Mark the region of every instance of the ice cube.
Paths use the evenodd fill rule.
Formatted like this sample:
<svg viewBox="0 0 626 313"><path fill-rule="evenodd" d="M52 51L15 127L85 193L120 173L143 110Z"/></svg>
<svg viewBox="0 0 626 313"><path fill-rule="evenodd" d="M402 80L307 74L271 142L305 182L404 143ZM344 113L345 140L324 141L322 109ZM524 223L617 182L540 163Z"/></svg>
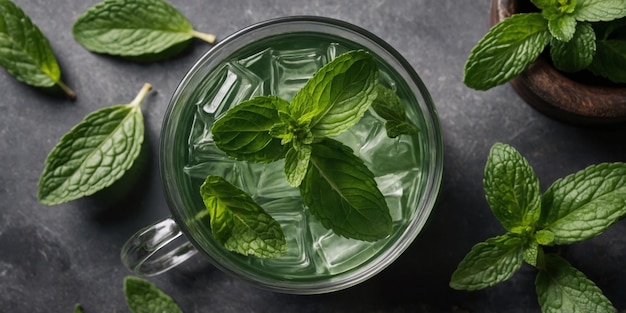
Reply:
<svg viewBox="0 0 626 313"><path fill-rule="evenodd" d="M307 49L283 50L274 50L272 54L272 63L271 92L272 94L290 102L295 95L313 75L318 69L326 63L326 51L318 48L305 48Z"/></svg>
<svg viewBox="0 0 626 313"><path fill-rule="evenodd" d="M273 199L292 197L300 197L299 189L291 186L287 181L284 172L284 159L267 164L262 164L263 168L260 172L257 188L255 196L264 198Z"/></svg>

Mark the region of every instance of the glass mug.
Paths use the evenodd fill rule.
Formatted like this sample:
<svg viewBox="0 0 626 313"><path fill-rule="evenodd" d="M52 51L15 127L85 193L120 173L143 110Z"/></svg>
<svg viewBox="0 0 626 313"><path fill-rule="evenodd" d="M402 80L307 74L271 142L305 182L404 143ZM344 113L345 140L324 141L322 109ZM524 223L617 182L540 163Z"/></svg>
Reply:
<svg viewBox="0 0 626 313"><path fill-rule="evenodd" d="M422 229L435 203L442 177L443 155L441 132L436 109L422 81L409 64L396 50L372 33L343 21L319 17L300 16L274 19L250 26L221 41L197 61L181 82L174 93L164 117L160 146L160 173L171 216L141 230L128 240L122 250L122 263L139 275L148 276L165 272L200 251L217 268L266 289L278 292L298 294L315 294L340 290L364 281L381 271L392 262L407 248ZM376 181L388 204L393 221L393 232L383 240L368 242L340 237L322 226L308 211L300 198L298 189L288 185L283 174L284 160L266 164L253 164L230 159L213 144L210 129L216 118L231 106L258 95L276 95L289 101L318 68L340 54L354 49L365 49L373 55L380 69L379 82L394 90L405 104L407 117L421 129L417 134L390 138L386 136L384 121L370 109L356 125L336 138L352 149L376 176ZM227 250L213 238L199 188L208 174L221 176L252 196L281 225L286 237L288 253L272 260L240 255ZM174 240L184 234L188 241L181 244Z"/></svg>

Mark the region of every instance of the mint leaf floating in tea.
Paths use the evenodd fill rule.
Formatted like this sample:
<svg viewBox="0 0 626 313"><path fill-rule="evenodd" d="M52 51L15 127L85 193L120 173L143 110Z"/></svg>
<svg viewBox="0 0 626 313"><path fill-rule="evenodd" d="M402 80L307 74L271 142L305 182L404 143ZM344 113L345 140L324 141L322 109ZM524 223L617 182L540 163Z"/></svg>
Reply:
<svg viewBox="0 0 626 313"><path fill-rule="evenodd" d="M127 304L132 313L152 313L156 312L165 313L182 313L182 311L173 299L149 281L136 277L129 276L124 279L124 292Z"/></svg>
<svg viewBox="0 0 626 313"><path fill-rule="evenodd" d="M73 34L75 39L89 51L133 58L137 60L152 61L168 58L182 51L194 37L211 43L215 43L215 35L205 34L194 30L188 19L175 8L164 0L105 0L92 7L77 19L73 26Z"/></svg>
<svg viewBox="0 0 626 313"><path fill-rule="evenodd" d="M46 164L38 184L38 198L41 203L47 205L54 205L70 201L85 196L90 195L109 186L118 179L129 169L140 152L144 131L143 118L140 107L146 95L151 88L151 84L145 84L137 96L130 104L107 107L96 111L90 114L82 121L63 136L47 157Z"/></svg>
<svg viewBox="0 0 626 313"><path fill-rule="evenodd" d="M539 302L544 312L617 312L596 285L567 262L556 255L544 252L543 246L548 246L575 243L598 235L626 214L626 163L600 163L554 182L544 194L540 196L538 181L528 162L512 147L502 144L495 144L491 150L485 171L485 190L488 202L496 218L510 231L506 234L476 245L461 262L451 278L450 285L454 289L475 290L485 288L507 279L522 266L522 260L538 270L536 285Z"/></svg>
<svg viewBox="0 0 626 313"><path fill-rule="evenodd" d="M210 218L210 225L214 238L228 250L245 255L251 255L263 258L273 258L284 254L287 250L286 241L283 233L280 224L269 215L244 192L218 176L208 176L200 188L200 193Z"/></svg>
<svg viewBox="0 0 626 313"><path fill-rule="evenodd" d="M57 86L72 99L76 97L75 93L61 81L61 72L53 51L47 39L40 30L23 11L10 0L0 0L0 65L18 80L36 87L50 87Z"/></svg>
<svg viewBox="0 0 626 313"><path fill-rule="evenodd" d="M391 138L395 138L403 134L412 135L419 132L419 128L408 119L405 108L401 100L394 91L381 85L377 85L377 97L372 103L372 107L377 114L382 118L386 120L385 127L387 136Z"/></svg>
<svg viewBox="0 0 626 313"><path fill-rule="evenodd" d="M334 233L345 237L368 241L375 241L383 238L391 233L392 223L391 217L384 197L378 188L372 172L364 165L362 160L355 156L350 149L338 141L330 139L325 139L320 142L312 144L312 149L308 171L300 187L302 197L312 214L326 227L332 229Z"/></svg>

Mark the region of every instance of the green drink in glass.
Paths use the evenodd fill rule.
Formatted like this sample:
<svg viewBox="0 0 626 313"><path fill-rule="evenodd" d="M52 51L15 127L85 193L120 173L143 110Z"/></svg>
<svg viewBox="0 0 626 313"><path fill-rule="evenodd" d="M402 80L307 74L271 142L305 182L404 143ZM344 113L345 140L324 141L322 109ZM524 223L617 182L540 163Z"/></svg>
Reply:
<svg viewBox="0 0 626 313"><path fill-rule="evenodd" d="M268 21L246 28L224 40L205 55L188 73L175 92L164 120L160 150L161 171L165 192L173 216L146 229L126 246L122 257L131 268L145 274L161 272L177 264L196 251L200 251L218 268L267 289L287 293L308 294L329 292L349 287L363 281L379 272L394 260L406 249L422 228L435 202L442 174L442 143L436 111L424 85L410 66L394 49L372 34L351 24L321 17L290 17ZM373 174L379 189L385 198L392 220L392 230L389 236L373 242L344 238L325 227L310 212L302 200L299 189L290 185L285 178L283 160L262 164L233 160L215 145L211 131L214 122L230 108L253 97L272 95L290 101L316 71L343 53L360 49L367 51L374 57L380 72L378 83L395 93L403 105L409 120L420 129L418 133L390 138L385 129L385 120L371 107L356 125L333 138L351 148ZM208 175L220 176L246 193L280 224L287 242L287 253L277 258L262 258L240 255L227 250L213 238L206 209L199 192L200 186ZM132 255L147 241L159 248L180 232L185 234L190 243L178 248L156 261L148 261L150 253L137 257Z"/></svg>

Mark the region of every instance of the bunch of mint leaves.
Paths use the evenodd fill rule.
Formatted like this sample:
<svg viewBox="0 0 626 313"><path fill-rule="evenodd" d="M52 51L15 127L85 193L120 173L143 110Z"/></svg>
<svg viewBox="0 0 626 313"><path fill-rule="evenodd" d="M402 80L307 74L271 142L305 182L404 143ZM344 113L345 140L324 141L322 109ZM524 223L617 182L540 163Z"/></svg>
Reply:
<svg viewBox="0 0 626 313"><path fill-rule="evenodd" d="M509 279L525 262L538 270L535 284L539 303L543 312L617 312L612 304L595 284L558 254L547 251L546 247L572 244L597 236L626 214L626 163L604 163L590 166L578 172L556 180L542 196L538 179L528 162L513 147L499 143L492 147L485 169L484 186L487 201L494 215L508 232L475 245L460 263L451 278L450 287L461 290L479 290Z"/></svg>
<svg viewBox="0 0 626 313"><path fill-rule="evenodd" d="M407 118L401 101L394 92L378 83L379 70L373 56L364 50L354 50L340 55L317 71L296 94L290 102L275 96L259 96L236 105L216 120L211 131L216 146L236 160L258 163L268 163L285 159L284 174L290 185L299 188L302 199L309 210L323 225L343 237L374 242L391 234L392 222L385 198L378 188L373 174L348 146L332 138L356 125L370 107L386 121L385 127L390 138L419 131ZM219 176L209 175L199 190L207 210L213 235L227 250L259 257L277 257L286 252L285 239L279 224L248 195Z"/></svg>
<svg viewBox="0 0 626 313"><path fill-rule="evenodd" d="M529 67L548 47L551 60L558 70L569 73L587 70L596 75L604 77L615 83L626 83L626 0L530 0L541 12L514 14L493 26L472 50L465 65L463 81L468 87L480 90L486 90L509 81Z"/></svg>

